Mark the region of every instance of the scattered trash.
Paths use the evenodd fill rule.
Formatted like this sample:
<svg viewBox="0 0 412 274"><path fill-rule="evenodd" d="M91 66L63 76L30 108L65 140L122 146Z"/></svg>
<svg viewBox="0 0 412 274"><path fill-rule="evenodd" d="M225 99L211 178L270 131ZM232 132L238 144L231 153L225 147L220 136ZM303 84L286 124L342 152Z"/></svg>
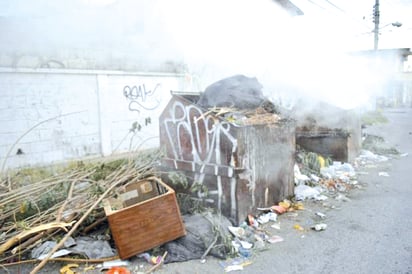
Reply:
<svg viewBox="0 0 412 274"><path fill-rule="evenodd" d="M274 244L272 243L276 243L284 241L284 239L282 237L275 235L272 236L267 239L268 242Z"/></svg>
<svg viewBox="0 0 412 274"><path fill-rule="evenodd" d="M264 238L259 236L255 235L256 237L256 241L254 243L254 249L257 250L264 250L266 247L265 242L266 234Z"/></svg>
<svg viewBox="0 0 412 274"><path fill-rule="evenodd" d="M153 265L154 265L158 264L161 260L162 257L160 256L151 256L149 253L145 252L146 253L139 254L137 257L145 259L147 262Z"/></svg>
<svg viewBox="0 0 412 274"><path fill-rule="evenodd" d="M349 202L352 200L350 199L344 195L343 194L339 194L334 198L339 201Z"/></svg>
<svg viewBox="0 0 412 274"><path fill-rule="evenodd" d="M56 258L65 256L71 254L72 252L66 249L63 249L59 250L53 253L51 257L49 258ZM41 260L45 259L48 255L48 254L51 250L50 248L49 252L46 253L41 255L35 259Z"/></svg>
<svg viewBox="0 0 412 274"><path fill-rule="evenodd" d="M291 202L287 200L285 200L281 202L280 201L278 205L286 209L287 211L291 206Z"/></svg>
<svg viewBox="0 0 412 274"><path fill-rule="evenodd" d="M83 255L91 259L105 258L115 256L115 254L110 245L107 241L100 240L96 240L90 237L78 237L80 238L70 240L72 241L68 244L72 246L65 249L61 249L57 251L52 254L51 258L55 258L64 256L70 254L76 254ZM41 260L47 257L49 253L57 244L57 242L51 241L46 241L39 246L33 249L31 256L36 259Z"/></svg>
<svg viewBox="0 0 412 274"><path fill-rule="evenodd" d="M85 266L83 269L83 273L87 273L87 271L95 270L96 268L96 266L95 265L91 265L89 266Z"/></svg>
<svg viewBox="0 0 412 274"><path fill-rule="evenodd" d="M292 206L293 209L296 210L304 210L304 206L302 202L296 202L298 203L294 203Z"/></svg>
<svg viewBox="0 0 412 274"><path fill-rule="evenodd" d="M314 198L316 201L324 201L328 199L328 197L324 195L319 195Z"/></svg>
<svg viewBox="0 0 412 274"><path fill-rule="evenodd" d="M294 229L300 231L304 231L304 228L298 224L295 224L293 227Z"/></svg>
<svg viewBox="0 0 412 274"><path fill-rule="evenodd" d="M252 263L253 262L248 259L243 257L238 257L227 261L221 262L218 263L223 267L225 272L227 273L228 272L240 270L243 270L245 266L251 265Z"/></svg>
<svg viewBox="0 0 412 274"><path fill-rule="evenodd" d="M288 215L286 216L293 218L294 218L298 217L298 213L290 213L292 212L288 213Z"/></svg>
<svg viewBox="0 0 412 274"><path fill-rule="evenodd" d="M250 214L247 217L246 221L248 225L254 227L258 227L258 223L254 216Z"/></svg>
<svg viewBox="0 0 412 274"><path fill-rule="evenodd" d="M230 241L224 242L231 237L231 233L237 233L242 240L248 240L247 238L246 228L237 227L233 227L228 219L222 215L213 214L209 212L208 213L189 215L184 215L183 220L187 234L183 237L165 244L164 247L167 251L168 255L165 260L165 263L180 262L196 259L200 259L206 255L210 255L218 258L225 259L232 247Z"/></svg>
<svg viewBox="0 0 412 274"><path fill-rule="evenodd" d="M149 253L145 252L137 255L138 258L142 258L148 262L152 261L151 260L151 255Z"/></svg>
<svg viewBox="0 0 412 274"><path fill-rule="evenodd" d="M228 226L228 230L236 237L241 238L245 236L245 231L242 227L238 227Z"/></svg>
<svg viewBox="0 0 412 274"><path fill-rule="evenodd" d="M276 221L277 216L276 213L278 214L282 214L286 212L297 210L302 210L305 208L304 207L303 203L299 202L293 203L291 201L287 200L284 200L280 202L279 201L278 205L275 205L267 209L273 211L267 214L273 214L269 216L269 217L271 221ZM300 185L303 186L305 185Z"/></svg>
<svg viewBox="0 0 412 274"><path fill-rule="evenodd" d="M103 269L109 269L113 267L129 266L128 265L130 264L129 261L117 259L118 260L114 260L103 262L103 263L100 267Z"/></svg>
<svg viewBox="0 0 412 274"><path fill-rule="evenodd" d="M162 260L162 256L152 256L150 262L150 263L154 265L159 264Z"/></svg>
<svg viewBox="0 0 412 274"><path fill-rule="evenodd" d="M58 244L54 241L45 241L47 242L43 242L40 246L34 248L31 252L31 256L33 259L37 259L41 260L42 257L46 257L49 253L54 247L54 246ZM65 255L64 253L63 255L57 254L56 253L52 254L51 258L54 258Z"/></svg>
<svg viewBox="0 0 412 274"><path fill-rule="evenodd" d="M231 240L232 246L237 253L238 251L241 246L241 245L238 240L233 240L232 242Z"/></svg>
<svg viewBox="0 0 412 274"><path fill-rule="evenodd" d="M321 231L326 229L327 228L327 224L323 223L319 223L321 224L317 224L312 227L312 229L316 230L317 231Z"/></svg>
<svg viewBox="0 0 412 274"><path fill-rule="evenodd" d="M295 187L294 191L296 200L300 201L303 200L308 199L312 199L312 198L316 199L316 197L320 195L320 191L316 188L305 185L299 185Z"/></svg>
<svg viewBox="0 0 412 274"><path fill-rule="evenodd" d="M286 212L286 209L284 207L277 205L273 206L270 208L275 212L279 214L282 214Z"/></svg>
<svg viewBox="0 0 412 274"><path fill-rule="evenodd" d="M264 224L270 222L268 221L272 221L275 222L277 219L277 214L273 212L268 212L268 213L260 215L257 220L259 224Z"/></svg>
<svg viewBox="0 0 412 274"><path fill-rule="evenodd" d="M241 247L246 248L244 249L249 249L253 247L253 244L250 243L245 241L240 241Z"/></svg>
<svg viewBox="0 0 412 274"><path fill-rule="evenodd" d="M315 175L316 174L312 174L310 175L312 180L316 182L318 182L320 179L321 178Z"/></svg>
<svg viewBox="0 0 412 274"><path fill-rule="evenodd" d="M278 230L282 229L280 227L280 224L278 223L276 223L270 226L273 228Z"/></svg>
<svg viewBox="0 0 412 274"><path fill-rule="evenodd" d="M68 248L72 247L76 245L76 241L75 240L73 237L68 237L66 241L64 243L64 247Z"/></svg>
<svg viewBox="0 0 412 274"><path fill-rule="evenodd" d="M267 213L268 216L270 221L275 222L277 221L277 216L278 216L277 214L273 212L271 212Z"/></svg>
<svg viewBox="0 0 412 274"><path fill-rule="evenodd" d="M128 274L132 273L126 268L122 267L116 267L118 266L114 267L113 267L109 269L106 273L107 274Z"/></svg>
<svg viewBox="0 0 412 274"><path fill-rule="evenodd" d="M82 236L75 239L76 245L69 249L72 253L81 254L87 256L87 258L93 259L106 258L115 256L116 254L111 247L108 241L101 240L97 240L91 237L86 237Z"/></svg>
<svg viewBox="0 0 412 274"><path fill-rule="evenodd" d="M348 163L333 162L333 165L327 166L329 167L324 167L320 169L320 172L323 177L331 179L334 178L338 178L346 182L348 182L356 177L356 174L354 169L352 165Z"/></svg>
<svg viewBox="0 0 412 274"><path fill-rule="evenodd" d="M301 173L300 169L299 168L298 164L295 163L294 168L294 177L295 185L297 185L306 184L304 183L310 180L310 178L306 175Z"/></svg>
<svg viewBox="0 0 412 274"><path fill-rule="evenodd" d="M239 247L238 251L239 255L240 255L245 258L248 258L252 256L252 254L251 250L243 247Z"/></svg>
<svg viewBox="0 0 412 274"><path fill-rule="evenodd" d="M160 267L165 260L166 256L168 255L168 251L165 251L159 262L155 265L151 267L148 271L145 272L147 273L151 273L155 271L156 269Z"/></svg>
<svg viewBox="0 0 412 274"><path fill-rule="evenodd" d="M319 154L315 152L310 151L306 151L300 147L299 147L296 159L296 162L302 166L302 170L306 172L319 172L320 169L324 167L329 165L332 161L329 157L326 157L326 158ZM306 134L301 131L302 128L298 129L297 130L297 139L296 141L299 146L302 145L301 141L306 142L302 140L307 138L304 136Z"/></svg>
<svg viewBox="0 0 412 274"><path fill-rule="evenodd" d="M243 266L245 265L241 264L243 265L231 265L224 268L225 272L229 272L234 271L243 270Z"/></svg>
<svg viewBox="0 0 412 274"><path fill-rule="evenodd" d="M321 219L325 219L326 217L326 215L325 214L320 212L316 212L315 215L320 217Z"/></svg>
<svg viewBox="0 0 412 274"><path fill-rule="evenodd" d="M318 160L320 167L321 168L325 167L326 163L326 162L325 158L320 155L318 155Z"/></svg>
<svg viewBox="0 0 412 274"><path fill-rule="evenodd" d="M365 149L361 150L360 155L357 157L356 162L360 163L362 165L374 163L385 162L389 160L389 158L385 156L381 155L378 155L368 150L363 150Z"/></svg>
<svg viewBox="0 0 412 274"><path fill-rule="evenodd" d="M80 266L77 264L68 264L64 266L60 269L59 273L60 272L62 274L74 274L78 272L71 269L73 268L77 268Z"/></svg>
<svg viewBox="0 0 412 274"><path fill-rule="evenodd" d="M379 171L378 176L386 177L389 177L390 175L386 172L380 172Z"/></svg>
<svg viewBox="0 0 412 274"><path fill-rule="evenodd" d="M260 216L259 216L257 220L259 224L264 224L269 222L269 216L265 214Z"/></svg>

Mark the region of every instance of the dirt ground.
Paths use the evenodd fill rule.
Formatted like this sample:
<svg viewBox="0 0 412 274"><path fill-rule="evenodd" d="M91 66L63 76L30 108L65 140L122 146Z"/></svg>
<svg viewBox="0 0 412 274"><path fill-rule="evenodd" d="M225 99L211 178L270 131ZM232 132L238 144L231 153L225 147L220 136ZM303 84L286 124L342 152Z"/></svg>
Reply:
<svg viewBox="0 0 412 274"><path fill-rule="evenodd" d="M251 264L234 273L377 273L412 273L412 217L411 213L412 201L412 109L389 109L383 114L389 119L389 123L368 127L365 132L382 136L391 145L396 147L403 155L395 157L386 162L361 168L358 173L358 187L353 189L345 196L349 199L329 199L325 201L304 201L305 210L287 213L279 216L280 229L271 228L269 223L266 228L271 235L280 235L285 241L267 245L267 249L253 253L249 259ZM223 261L208 256L205 262L199 260L163 265L154 273L174 273L178 274L189 273L224 273ZM128 267L133 273L144 272L151 266L139 258L132 258ZM0 268L0 273L29 273L34 265L21 265L4 269ZM316 212L324 213L326 217L321 221L327 224L326 230L317 232L309 228L319 220ZM61 264L50 263L39 273L58 273ZM293 228L297 224L304 228L303 232ZM84 272L87 273L103 273L98 270ZM388 176L380 176L378 172L386 172Z"/></svg>

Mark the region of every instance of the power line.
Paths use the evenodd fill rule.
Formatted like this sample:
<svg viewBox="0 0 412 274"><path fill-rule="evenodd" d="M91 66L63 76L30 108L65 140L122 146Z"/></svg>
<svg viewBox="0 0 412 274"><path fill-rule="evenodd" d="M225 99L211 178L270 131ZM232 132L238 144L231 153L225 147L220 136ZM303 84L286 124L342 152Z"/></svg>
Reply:
<svg viewBox="0 0 412 274"><path fill-rule="evenodd" d="M310 0L307 1L314 5L322 9L326 10L327 9L314 2Z"/></svg>
<svg viewBox="0 0 412 274"><path fill-rule="evenodd" d="M347 12L336 5L331 2L332 1L326 0L325 0L326 2L340 11L344 13L345 13Z"/></svg>
<svg viewBox="0 0 412 274"><path fill-rule="evenodd" d="M371 27L367 25L365 21L363 20L361 20L354 16L350 14L345 10L340 7L331 1L329 0L323 0L331 6L335 8L337 10L342 13L347 17L352 20L355 21L360 24L365 28L369 30L371 29Z"/></svg>

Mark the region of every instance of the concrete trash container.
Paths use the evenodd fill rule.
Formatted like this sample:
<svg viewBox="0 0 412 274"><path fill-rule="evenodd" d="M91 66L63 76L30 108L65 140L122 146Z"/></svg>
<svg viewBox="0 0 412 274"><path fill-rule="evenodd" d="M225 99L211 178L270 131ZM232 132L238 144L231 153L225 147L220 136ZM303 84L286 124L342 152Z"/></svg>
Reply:
<svg viewBox="0 0 412 274"><path fill-rule="evenodd" d="M201 184L207 191L188 192L196 199L201 199L207 206L215 208L236 224L240 223L251 213L260 207L268 207L288 197L293 195L294 187L293 169L295 161L295 122L291 120L284 120L276 118L273 114L254 115L255 122L236 117L236 111L225 109L206 109L197 104L201 93L186 93L172 92L172 97L160 117L159 123L160 131L160 147L165 151L165 156L162 160L162 168L171 171L179 171L191 179L190 184ZM232 115L220 115L226 111L229 113L233 111Z"/></svg>
<svg viewBox="0 0 412 274"><path fill-rule="evenodd" d="M292 117L297 121L296 130L296 142L299 147L309 151L315 152L329 157L335 161L348 162L353 162L360 152L361 144L361 125L360 114L355 110L346 110L327 104L323 102L319 102L311 107L304 108L304 103L301 101Z"/></svg>

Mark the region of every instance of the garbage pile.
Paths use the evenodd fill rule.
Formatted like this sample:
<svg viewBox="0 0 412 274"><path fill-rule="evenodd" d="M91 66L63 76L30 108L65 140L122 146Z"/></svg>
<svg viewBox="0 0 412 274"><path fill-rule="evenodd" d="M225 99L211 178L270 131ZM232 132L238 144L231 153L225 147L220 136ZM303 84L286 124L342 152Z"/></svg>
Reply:
<svg viewBox="0 0 412 274"><path fill-rule="evenodd" d="M243 75L235 75L230 77L220 80L208 86L198 99L197 104L213 113L218 117L220 117L236 125L251 125L277 123L281 119L280 112L280 108L274 104L263 95L262 89L263 87L256 78L247 77Z"/></svg>
<svg viewBox="0 0 412 274"><path fill-rule="evenodd" d="M313 152L308 153L301 151L298 157L307 157L308 154L319 163L313 168L314 165L310 162L296 162L294 171L295 173L295 200L302 201L308 199L312 199L316 201L323 201L332 197L336 199L345 199L345 193L354 188L359 187L355 170L351 164L328 160L325 160L324 156L314 154Z"/></svg>

